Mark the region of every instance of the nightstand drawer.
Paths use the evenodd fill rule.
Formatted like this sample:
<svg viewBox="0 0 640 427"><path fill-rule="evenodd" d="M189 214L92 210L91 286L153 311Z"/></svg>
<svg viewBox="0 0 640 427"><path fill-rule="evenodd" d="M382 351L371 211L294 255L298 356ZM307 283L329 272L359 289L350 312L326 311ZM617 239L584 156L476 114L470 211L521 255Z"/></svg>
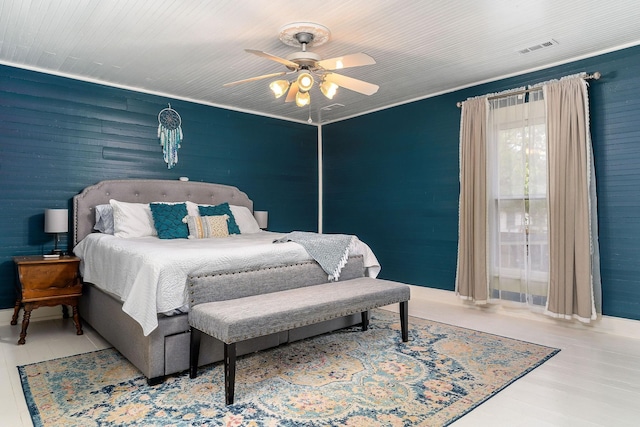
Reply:
<svg viewBox="0 0 640 427"><path fill-rule="evenodd" d="M22 301L27 302L32 299L38 299L63 296L80 295L82 290L82 286L78 274L78 266L77 262L55 263L49 262L41 264L22 264L18 266L19 280L22 286Z"/></svg>

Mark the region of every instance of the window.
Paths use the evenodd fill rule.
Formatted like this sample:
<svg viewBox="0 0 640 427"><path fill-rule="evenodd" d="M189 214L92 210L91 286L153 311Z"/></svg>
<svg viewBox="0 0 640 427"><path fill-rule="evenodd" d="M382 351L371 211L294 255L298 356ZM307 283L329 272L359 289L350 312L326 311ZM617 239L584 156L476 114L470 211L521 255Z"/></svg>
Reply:
<svg viewBox="0 0 640 427"><path fill-rule="evenodd" d="M458 253L455 292L462 298L484 304L496 298L520 301L551 316L566 319L576 318L586 323L596 319L601 307L595 176L590 138L586 73L535 85L535 89L509 91L494 95L471 98L462 103L460 135L460 181Z"/></svg>
<svg viewBox="0 0 640 427"><path fill-rule="evenodd" d="M546 301L549 265L548 244L547 193L547 160L545 110L541 91L530 94L529 101L522 94L490 101L488 133L488 154L489 204L490 264L491 268L490 295L494 298L544 306Z"/></svg>

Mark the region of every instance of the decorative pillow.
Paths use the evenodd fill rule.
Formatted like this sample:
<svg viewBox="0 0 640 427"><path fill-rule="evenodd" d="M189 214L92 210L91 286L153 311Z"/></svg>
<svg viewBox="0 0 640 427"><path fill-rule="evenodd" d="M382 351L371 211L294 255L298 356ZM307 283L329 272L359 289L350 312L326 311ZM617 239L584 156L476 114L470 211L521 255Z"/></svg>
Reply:
<svg viewBox="0 0 640 427"><path fill-rule="evenodd" d="M190 201L186 201L185 203L187 207L188 215L193 216L200 216L198 204Z"/></svg>
<svg viewBox="0 0 640 427"><path fill-rule="evenodd" d="M103 204L95 206L95 221L94 230L98 231L105 234L114 234L114 222L113 209L110 204Z"/></svg>
<svg viewBox="0 0 640 427"><path fill-rule="evenodd" d="M232 213L242 235L243 234L248 234L260 232L261 230L254 216L251 212L247 207L241 206L229 205Z"/></svg>
<svg viewBox="0 0 640 427"><path fill-rule="evenodd" d="M156 236L157 233L153 224L153 220L149 204L134 203L122 202L111 199L109 202L113 210L114 224L114 236L125 238L139 237Z"/></svg>
<svg viewBox="0 0 640 427"><path fill-rule="evenodd" d="M228 224L228 228L229 234L241 234L240 230L235 220L232 212L228 203L227 202L217 205L198 205L200 216L212 216L225 215L225 214L229 216Z"/></svg>
<svg viewBox="0 0 640 427"><path fill-rule="evenodd" d="M224 215L208 216L185 216L183 220L187 225L189 230L189 239L197 239L217 237L228 237L229 235L228 225L229 215L225 214Z"/></svg>
<svg viewBox="0 0 640 427"><path fill-rule="evenodd" d="M168 239L187 238L189 233L188 226L181 221L188 213L186 203L151 203L150 208L152 215L155 228L160 239Z"/></svg>

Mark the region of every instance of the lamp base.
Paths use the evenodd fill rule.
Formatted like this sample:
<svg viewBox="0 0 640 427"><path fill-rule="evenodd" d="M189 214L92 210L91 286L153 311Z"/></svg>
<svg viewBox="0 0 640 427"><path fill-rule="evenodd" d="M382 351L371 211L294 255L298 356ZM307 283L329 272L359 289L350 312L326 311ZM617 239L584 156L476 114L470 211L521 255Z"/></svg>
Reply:
<svg viewBox="0 0 640 427"><path fill-rule="evenodd" d="M64 255L62 249L54 249L51 251L51 255L55 255L62 256Z"/></svg>

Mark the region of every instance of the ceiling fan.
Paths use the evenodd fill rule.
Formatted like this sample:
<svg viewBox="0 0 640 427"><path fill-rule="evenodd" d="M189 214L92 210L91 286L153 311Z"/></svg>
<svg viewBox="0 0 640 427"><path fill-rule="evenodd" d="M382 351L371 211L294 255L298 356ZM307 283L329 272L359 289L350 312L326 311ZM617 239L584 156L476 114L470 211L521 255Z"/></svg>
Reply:
<svg viewBox="0 0 640 427"><path fill-rule="evenodd" d="M375 60L370 56L364 53L357 53L323 60L315 53L307 51L307 47L321 45L329 41L330 29L318 24L305 22L289 24L281 28L279 38L284 44L301 47L301 51L293 53L284 58L273 55L259 50L245 49L246 52L283 64L290 71L285 71L262 75L224 84L223 86L227 87L249 82L288 75L297 74L296 78L275 80L269 86L277 99L286 94L285 102L295 102L300 107L306 106L311 102L309 92L317 78L319 89L327 98L332 99L339 86L366 95L372 95L378 91L380 86L333 72L345 68L376 64Z"/></svg>

